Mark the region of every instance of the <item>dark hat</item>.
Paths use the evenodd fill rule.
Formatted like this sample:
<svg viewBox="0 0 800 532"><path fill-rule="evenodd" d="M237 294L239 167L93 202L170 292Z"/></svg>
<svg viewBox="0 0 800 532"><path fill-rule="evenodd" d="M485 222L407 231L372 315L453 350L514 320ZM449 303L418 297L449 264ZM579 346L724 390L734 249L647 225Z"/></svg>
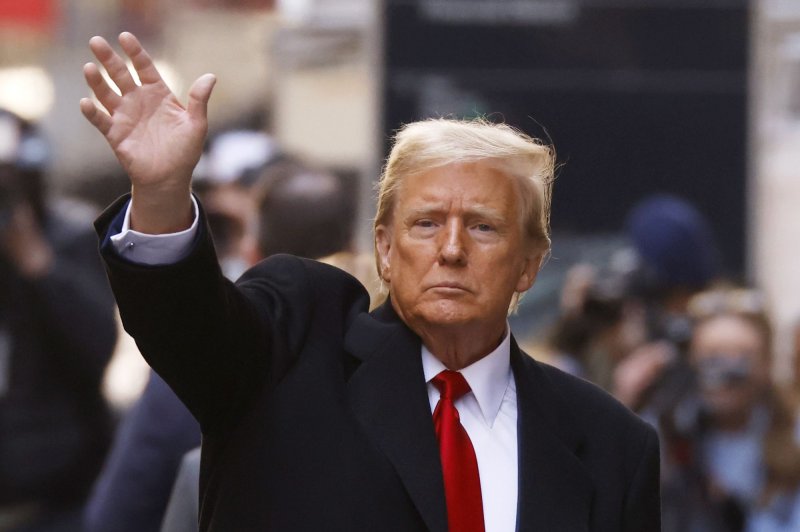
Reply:
<svg viewBox="0 0 800 532"><path fill-rule="evenodd" d="M686 201L674 196L661 194L648 197L636 204L629 214L626 225L628 234L634 246L647 268L651 270L662 287L685 287L698 289L704 287L719 274L718 250L708 221L696 208Z"/></svg>

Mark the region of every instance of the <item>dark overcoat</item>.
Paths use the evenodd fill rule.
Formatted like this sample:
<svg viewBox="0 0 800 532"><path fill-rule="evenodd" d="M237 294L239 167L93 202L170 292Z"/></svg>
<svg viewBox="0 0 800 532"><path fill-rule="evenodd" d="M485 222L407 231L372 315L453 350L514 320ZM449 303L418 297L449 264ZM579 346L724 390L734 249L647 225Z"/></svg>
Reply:
<svg viewBox="0 0 800 532"><path fill-rule="evenodd" d="M114 252L107 238L121 227L124 198L99 217L96 227L103 240L102 251L124 324L153 368L166 380L199 421L203 432L200 496L200 531L419 531L446 532L447 522L441 467L420 356L421 342L387 303L370 314L368 294L359 282L341 270L310 260L283 255L260 262L234 284L222 277L203 217L191 254L177 263L157 267L132 264ZM518 394L519 484L518 531L560 531L655 532L660 526L658 441L654 431L599 388L530 358L512 341L511 364Z"/></svg>

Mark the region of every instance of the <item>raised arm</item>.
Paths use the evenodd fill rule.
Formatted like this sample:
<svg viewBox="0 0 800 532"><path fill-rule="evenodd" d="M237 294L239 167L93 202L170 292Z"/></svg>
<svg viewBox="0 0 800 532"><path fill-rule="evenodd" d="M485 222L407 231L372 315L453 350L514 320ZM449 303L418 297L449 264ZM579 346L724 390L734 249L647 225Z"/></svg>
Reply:
<svg viewBox="0 0 800 532"><path fill-rule="evenodd" d="M116 53L105 39L95 36L90 41L90 48L121 93L117 94L105 80L96 64L87 62L83 69L86 80L103 109L87 97L79 102L82 113L104 136L131 180L132 187L131 228L147 234L173 233L188 228L192 221L190 186L192 172L200 157L207 130L207 104L216 79L212 74L204 74L191 85L187 106L181 103L166 85L151 58L133 34L125 32L119 35L119 42L125 54L129 57L141 83L137 84L122 57Z"/></svg>

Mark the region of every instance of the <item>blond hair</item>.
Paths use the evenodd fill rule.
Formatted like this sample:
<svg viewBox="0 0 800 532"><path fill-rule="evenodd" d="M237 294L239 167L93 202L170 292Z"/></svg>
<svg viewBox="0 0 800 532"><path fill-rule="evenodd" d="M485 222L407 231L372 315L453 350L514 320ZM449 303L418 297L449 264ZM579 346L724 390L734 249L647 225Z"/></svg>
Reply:
<svg viewBox="0 0 800 532"><path fill-rule="evenodd" d="M555 156L551 147L507 124L490 122L482 118L467 120L447 119L439 118L406 124L397 131L393 139L393 146L385 164L378 186L377 213L374 222L374 229L381 225L389 225L398 191L405 177L420 172L455 163L466 163L488 160L496 161L501 167L517 180L521 195L521 211L523 228L529 243L544 254L550 250L550 207L555 164ZM381 271L378 253L376 246L375 255L379 276Z"/></svg>

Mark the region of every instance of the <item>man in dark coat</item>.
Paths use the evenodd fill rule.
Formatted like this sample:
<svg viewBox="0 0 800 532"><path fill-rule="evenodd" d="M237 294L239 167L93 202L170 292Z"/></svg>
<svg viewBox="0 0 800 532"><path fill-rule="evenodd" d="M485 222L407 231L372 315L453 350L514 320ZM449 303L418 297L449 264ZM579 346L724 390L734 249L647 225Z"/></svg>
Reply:
<svg viewBox="0 0 800 532"><path fill-rule="evenodd" d="M193 84L186 109L169 92L144 49L131 34L123 33L119 40L143 82L137 87L120 57L98 36L89 45L123 94L112 92L93 63L84 67L85 77L107 114L88 99L81 100L82 113L104 135L132 180L132 195L111 206L97 223L109 274L125 325L150 363L173 388L200 422L203 438L200 490L200 530L452 530L654 531L659 529L658 444L654 431L597 388L530 359L517 347L505 318L513 300L532 286L548 246L549 195L554 163L550 149L510 127L479 121L438 120L411 124L398 133L383 176L375 225L376 264L390 298L372 314L364 287L339 269L282 254L254 266L234 285L221 276L200 205L189 195L191 171L199 156L206 128L206 107L215 79L207 74Z"/></svg>
<svg viewBox="0 0 800 532"><path fill-rule="evenodd" d="M99 470L112 433L111 415L101 390L102 376L114 350L117 331L113 300L97 252L91 221L95 213L81 204L47 200L44 190L46 144L33 125L12 114L0 109L0 529L32 531L79 531L81 507Z"/></svg>

